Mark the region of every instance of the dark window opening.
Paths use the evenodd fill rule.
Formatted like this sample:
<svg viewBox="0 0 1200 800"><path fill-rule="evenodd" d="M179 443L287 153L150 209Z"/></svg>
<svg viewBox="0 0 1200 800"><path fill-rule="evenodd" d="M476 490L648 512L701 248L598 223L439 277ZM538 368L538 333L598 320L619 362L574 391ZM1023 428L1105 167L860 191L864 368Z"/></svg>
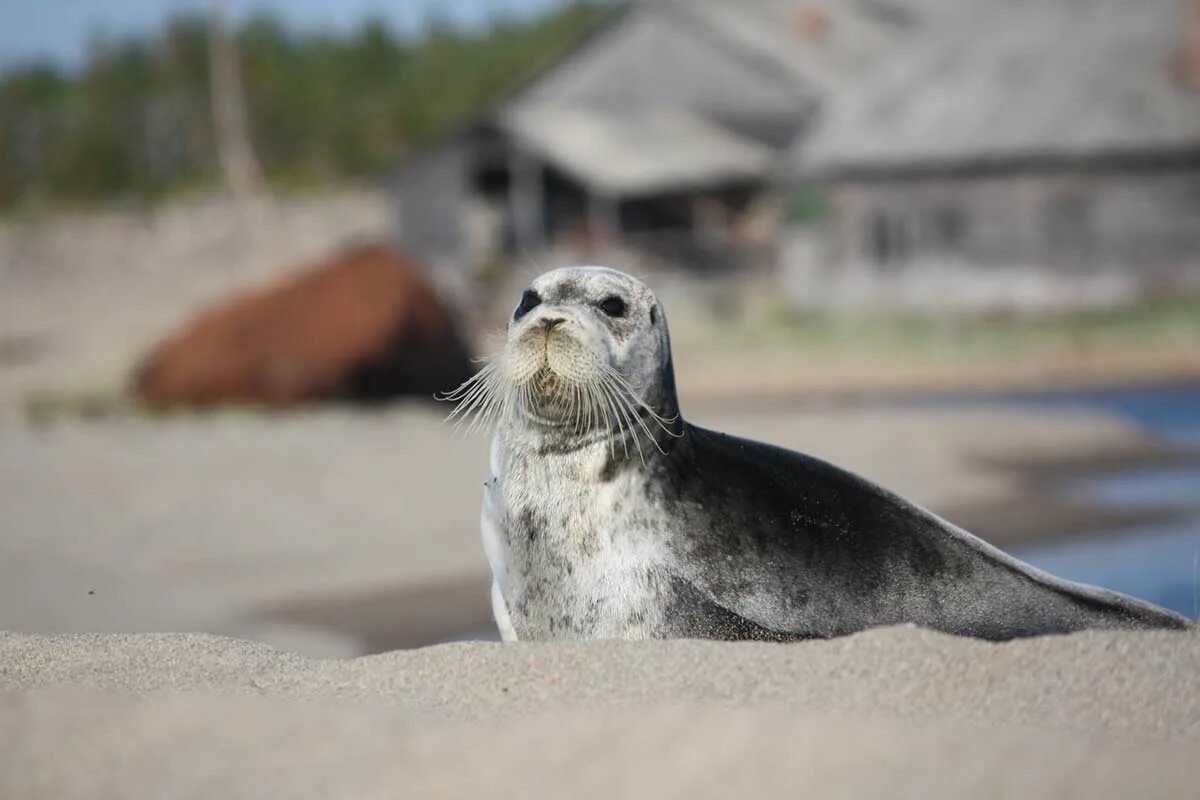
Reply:
<svg viewBox="0 0 1200 800"><path fill-rule="evenodd" d="M472 188L480 194L489 197L506 196L509 190L510 180L510 171L506 165L487 165L477 169L472 177Z"/></svg>
<svg viewBox="0 0 1200 800"><path fill-rule="evenodd" d="M942 207L935 211L933 217L933 238L935 247L942 253L960 253L964 250L969 232L969 218L964 210L954 207Z"/></svg>
<svg viewBox="0 0 1200 800"><path fill-rule="evenodd" d="M910 233L905 219L882 212L878 212L869 219L867 234L867 256L877 266L885 268L892 267L907 261L911 254L911 244Z"/></svg>

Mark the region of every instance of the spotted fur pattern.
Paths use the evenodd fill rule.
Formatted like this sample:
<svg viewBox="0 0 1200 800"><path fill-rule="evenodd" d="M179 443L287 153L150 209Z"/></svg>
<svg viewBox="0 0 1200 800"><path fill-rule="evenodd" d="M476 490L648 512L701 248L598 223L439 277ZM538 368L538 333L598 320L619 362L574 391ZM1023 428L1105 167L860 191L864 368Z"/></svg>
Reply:
<svg viewBox="0 0 1200 800"><path fill-rule="evenodd" d="M647 286L629 276L605 268L574 268L546 273L531 284L538 303L519 311L509 327L503 370L518 399L500 417L492 446L482 514L484 546L493 574L493 606L504 639L653 638L681 637L780 641L847 634L877 625L910 622L955 634L1000 639L1089 628L1185 627L1184 618L1118 594L1062 581L1022 564L945 521L852 474L805 455L691 426L679 417L665 314ZM571 404L561 403L607 368L618 373L630 396L625 414L608 401L582 425ZM617 296L624 313L611 317L602 303ZM549 370L556 378L540 383L533 378Z"/></svg>

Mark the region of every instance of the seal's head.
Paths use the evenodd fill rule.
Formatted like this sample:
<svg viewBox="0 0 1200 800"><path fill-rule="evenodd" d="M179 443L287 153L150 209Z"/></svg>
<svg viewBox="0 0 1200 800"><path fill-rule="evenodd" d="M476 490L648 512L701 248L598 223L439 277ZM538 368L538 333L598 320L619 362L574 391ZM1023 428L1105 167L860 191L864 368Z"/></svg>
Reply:
<svg viewBox="0 0 1200 800"><path fill-rule="evenodd" d="M546 435L585 437L597 433L648 433L651 424L672 432L678 415L667 323L660 304L647 286L629 275L604 267L568 267L542 274L525 289L508 324L505 348L476 376L448 398L461 401L454 415L474 413L485 419L515 417L523 426L541 429Z"/></svg>

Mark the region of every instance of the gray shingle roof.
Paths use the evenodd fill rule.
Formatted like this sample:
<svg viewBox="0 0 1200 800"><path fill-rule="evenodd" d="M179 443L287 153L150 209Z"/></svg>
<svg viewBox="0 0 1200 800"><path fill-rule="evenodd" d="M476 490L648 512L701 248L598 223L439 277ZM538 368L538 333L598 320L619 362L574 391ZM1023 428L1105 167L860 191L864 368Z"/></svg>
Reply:
<svg viewBox="0 0 1200 800"><path fill-rule="evenodd" d="M812 135L793 150L798 171L810 174L975 162L996 162L1025 157L1088 157L1106 154L1156 153L1200 148L1200 94L1173 82L1168 60L1182 38L1183 8L1177 0L963 0L943 7L915 37L897 47L859 85L831 96Z"/></svg>

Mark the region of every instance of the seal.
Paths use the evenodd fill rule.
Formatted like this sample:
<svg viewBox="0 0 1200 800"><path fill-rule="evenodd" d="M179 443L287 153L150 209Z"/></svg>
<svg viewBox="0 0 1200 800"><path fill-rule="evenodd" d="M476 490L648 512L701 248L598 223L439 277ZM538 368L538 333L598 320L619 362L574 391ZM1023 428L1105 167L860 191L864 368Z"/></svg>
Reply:
<svg viewBox="0 0 1200 800"><path fill-rule="evenodd" d="M877 626L912 623L946 633L996 640L1097 628L1185 628L1186 618L1117 593L1061 580L1028 566L948 522L855 474L801 453L711 431L685 422L680 416L666 315L648 286L628 275L604 267L572 267L543 274L525 290L513 314L503 350L447 398L459 403L450 417L495 429L482 509L483 545L493 573L492 603L504 640L698 638L784 641L841 636Z"/></svg>

